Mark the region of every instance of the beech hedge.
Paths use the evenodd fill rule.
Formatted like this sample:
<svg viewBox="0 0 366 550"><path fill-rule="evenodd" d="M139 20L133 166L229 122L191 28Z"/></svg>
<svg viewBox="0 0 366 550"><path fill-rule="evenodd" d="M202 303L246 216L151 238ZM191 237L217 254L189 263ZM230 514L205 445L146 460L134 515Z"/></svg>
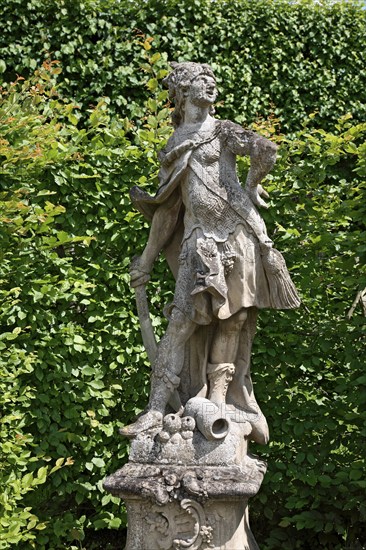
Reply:
<svg viewBox="0 0 366 550"><path fill-rule="evenodd" d="M221 0L152 0L137 2L129 0L86 0L78 2L71 0L1 0L2 32L0 38L1 59L0 68L6 81L14 80L16 73L26 77L47 58L59 60L64 68L59 90L86 108L102 96L110 97L112 111L130 118L143 116L142 105L147 98L140 69L141 55L135 39L142 34L154 37L159 51L167 53L169 60L196 60L210 63L214 68L222 94L221 115L244 125L273 111L287 130L300 129L304 117L315 111L320 113L322 127L329 128L346 112L350 112L358 122L365 119L366 88L364 74L366 59L366 13L360 1L325 1L303 0L292 2L285 0L235 0L228 2Z"/></svg>
<svg viewBox="0 0 366 550"><path fill-rule="evenodd" d="M102 490L102 480L127 460L127 442L118 436L118 427L133 420L146 405L149 386L149 364L142 345L133 293L129 287L128 265L132 256L142 250L149 231L141 216L131 208L128 191L135 182L154 193L157 183L157 153L170 133L170 107L160 81L167 72L169 56L161 39L142 34L141 26L129 44L134 79L119 92L129 110L110 93L98 100L98 77L93 77L86 86L83 72L71 83L69 65L54 58L41 63L32 73L3 85L0 102L0 219L1 223L0 264L0 404L0 548L73 549L120 548L127 518L122 503ZM271 427L271 444L251 449L268 461L268 471L259 494L251 502L251 525L262 550L323 548L329 550L360 549L366 545L364 526L366 520L364 439L366 434L365 317L361 302L351 309L358 292L366 287L365 259L366 125L352 109L352 97L337 120L309 105L309 116L295 114L290 133L281 113L252 117L250 127L280 144L278 163L266 181L271 208L262 214L279 250L283 251L304 305L295 312L261 312L253 354L253 375L256 394ZM171 299L173 284L163 259L155 267L148 291L155 331L161 336L165 326L163 307ZM51 18L51 2L45 2L39 21L48 13L51 22L83 9L92 29L94 1L72 5L60 1ZM231 115L226 94L220 92L225 101L216 108L221 119ZM351 3L333 9L355 10L357 26L364 16ZM103 18L123 4L103 2ZM29 13L13 25L25 25L36 3L29 2ZM198 9L190 11L193 22L204 2L188 3ZM243 181L248 165L242 158L238 166ZM23 52L14 30L13 52ZM309 9L310 3L300 3L287 9ZM6 63L18 72L19 57ZM328 5L319 7L319 13L332 13ZM89 26L81 16L73 24ZM219 11L232 5L216 2ZM146 3L143 8L148 11L154 4Z"/></svg>

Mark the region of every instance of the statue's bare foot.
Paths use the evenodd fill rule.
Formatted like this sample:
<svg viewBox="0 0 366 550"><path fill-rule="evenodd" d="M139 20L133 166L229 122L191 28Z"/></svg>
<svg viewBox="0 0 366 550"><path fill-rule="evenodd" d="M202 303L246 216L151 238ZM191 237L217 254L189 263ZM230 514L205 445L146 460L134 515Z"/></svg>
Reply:
<svg viewBox="0 0 366 550"><path fill-rule="evenodd" d="M154 428L162 428L163 422L163 416L161 412L153 410L150 410L139 418L134 423L119 429L119 433L124 436L131 438L135 437L139 434Z"/></svg>

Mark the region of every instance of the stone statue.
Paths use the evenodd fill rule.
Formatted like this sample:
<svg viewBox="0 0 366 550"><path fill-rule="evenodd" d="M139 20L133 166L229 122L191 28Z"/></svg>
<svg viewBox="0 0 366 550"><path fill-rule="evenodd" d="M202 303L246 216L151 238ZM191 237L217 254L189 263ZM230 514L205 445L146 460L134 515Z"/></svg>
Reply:
<svg viewBox="0 0 366 550"><path fill-rule="evenodd" d="M186 62L172 64L173 71L164 79L176 108L172 115L174 131L160 157L159 187L154 198L136 186L131 191L132 202L152 224L145 251L131 265L131 284L140 295L149 279L154 261L162 250L176 279L174 301L167 307L168 327L156 350L150 336L150 356L153 362L150 398L147 411L132 424L121 429L122 434L133 439L129 465L106 480L106 489L127 499L150 499L157 507L144 528L151 548L247 548L253 550L257 547L248 525L247 498L258 491L266 466L246 453L248 439L265 444L268 440L268 426L255 398L250 375L250 358L258 310L264 308L287 309L298 307L300 302L282 256L273 246L257 207L268 207L262 198L269 196L260 184L275 163L277 146L270 141L227 120L218 120L213 117L217 92L214 74L207 64ZM191 517L196 517L199 524L192 527L196 537L179 538L177 519L186 510ZM250 156L250 167L244 189L239 183L236 171L236 155ZM136 534L130 534L127 550L146 548ZM164 531L165 542L152 542L154 533ZM147 507L140 501L138 514L145 514ZM132 511L129 526L138 521ZM214 528L220 520L227 528ZM240 519L230 527L233 515ZM198 499L207 499L205 508ZM158 507L167 506L166 513Z"/></svg>
<svg viewBox="0 0 366 550"><path fill-rule="evenodd" d="M206 397L217 405L224 402L253 415L253 438L264 443L268 438L267 426L254 397L249 371L250 350L255 330L256 310L262 308L294 308L300 304L282 256L272 245L257 207L267 207L261 196L268 196L260 184L275 163L277 146L270 141L229 121L213 119L213 105L218 94L212 69L206 64L182 63L173 65L174 70L165 80L176 106L173 115L175 130L161 154L160 186L154 198L135 186L131 194L134 204L151 222L151 231L145 250L131 270L131 283L133 287L146 284L155 259L163 249L177 280L174 299L169 308L169 326L159 346L153 370L149 411L132 425L121 430L124 435L132 437L152 427L161 426L168 402L173 403L172 397L182 383L183 402L192 397ZM251 162L245 188L241 187L236 174L235 155L249 155Z"/></svg>

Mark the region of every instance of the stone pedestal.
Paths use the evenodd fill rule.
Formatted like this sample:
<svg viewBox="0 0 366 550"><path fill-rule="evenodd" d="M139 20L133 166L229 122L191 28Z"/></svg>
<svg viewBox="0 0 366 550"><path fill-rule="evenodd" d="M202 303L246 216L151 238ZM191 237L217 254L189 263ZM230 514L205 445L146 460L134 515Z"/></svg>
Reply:
<svg viewBox="0 0 366 550"><path fill-rule="evenodd" d="M237 415L230 414L221 407L221 413L215 412L211 421L200 422L206 435L196 428L195 418L188 416L181 418L176 415L167 415L164 419L163 430L151 430L136 437L132 442L129 463L105 480L104 486L107 491L125 500L128 513L128 536L125 550L259 550L249 527L248 514L248 499L258 493L267 465L257 458L247 454L247 440L252 428L250 423ZM202 411L202 400L196 401ZM195 410L194 403L188 410ZM211 439L207 439L207 434L212 434Z"/></svg>
<svg viewBox="0 0 366 550"><path fill-rule="evenodd" d="M192 550L259 550L249 527L248 516L248 499L258 491L265 468L262 462L255 459L249 459L246 470L235 467L214 467L154 466L146 464L129 464L106 479L104 486L111 493L126 500L128 515L128 536L125 550L176 550L185 548Z"/></svg>

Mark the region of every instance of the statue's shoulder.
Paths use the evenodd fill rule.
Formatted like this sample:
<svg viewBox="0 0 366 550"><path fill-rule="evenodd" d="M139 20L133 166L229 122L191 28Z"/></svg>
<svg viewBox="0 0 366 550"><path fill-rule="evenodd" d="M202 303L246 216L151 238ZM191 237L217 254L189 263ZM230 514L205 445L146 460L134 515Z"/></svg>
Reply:
<svg viewBox="0 0 366 550"><path fill-rule="evenodd" d="M168 152L174 148L179 142L179 137L176 132L175 129L168 139L164 148L165 151Z"/></svg>
<svg viewBox="0 0 366 550"><path fill-rule="evenodd" d="M225 119L223 120L217 120L217 122L220 126L221 130L222 133L226 133L229 134L233 132L236 132L244 130L243 129L240 125L229 120Z"/></svg>
<svg viewBox="0 0 366 550"><path fill-rule="evenodd" d="M256 135L253 131L244 128L238 124L233 122L229 120L220 121L220 133L224 142L226 146L230 150L235 154L244 155L249 154L251 144L255 141Z"/></svg>
<svg viewBox="0 0 366 550"><path fill-rule="evenodd" d="M221 134L225 137L235 138L236 137L240 139L244 136L250 137L256 134L252 131L244 128L238 124L229 120L217 120L217 124L219 122Z"/></svg>

